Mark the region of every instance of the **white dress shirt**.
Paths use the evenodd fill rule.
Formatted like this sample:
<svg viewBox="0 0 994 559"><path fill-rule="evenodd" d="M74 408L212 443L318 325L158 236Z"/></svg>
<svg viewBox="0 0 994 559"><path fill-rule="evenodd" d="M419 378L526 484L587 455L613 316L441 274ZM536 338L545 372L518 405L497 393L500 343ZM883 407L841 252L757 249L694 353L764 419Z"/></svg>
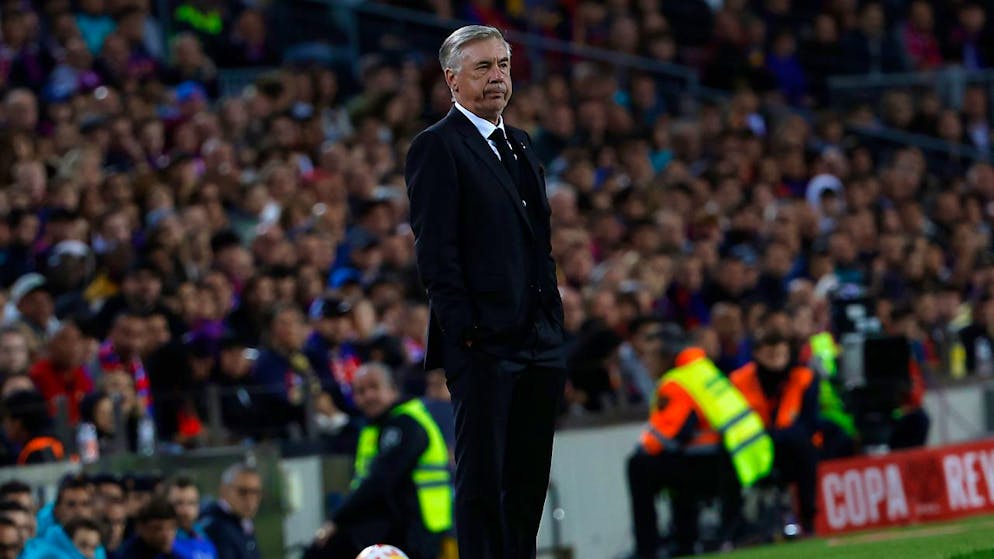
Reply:
<svg viewBox="0 0 994 559"><path fill-rule="evenodd" d="M510 139L505 129L502 117L499 117L497 125L495 125L491 122L476 115L461 105L457 102L453 103L457 109L468 118L487 142L494 154L500 159L500 155L495 143L489 137L497 128L501 129L510 144ZM516 153L514 158L518 159ZM514 155L513 147L511 151Z"/></svg>

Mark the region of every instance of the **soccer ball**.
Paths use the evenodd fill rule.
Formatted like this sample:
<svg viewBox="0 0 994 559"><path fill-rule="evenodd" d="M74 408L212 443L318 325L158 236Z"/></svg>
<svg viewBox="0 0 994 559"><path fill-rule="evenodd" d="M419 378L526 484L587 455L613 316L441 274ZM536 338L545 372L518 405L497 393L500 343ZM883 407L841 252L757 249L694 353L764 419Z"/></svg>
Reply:
<svg viewBox="0 0 994 559"><path fill-rule="evenodd" d="M402 551L395 547L390 545L377 544L365 548L355 559L409 559L407 555Z"/></svg>

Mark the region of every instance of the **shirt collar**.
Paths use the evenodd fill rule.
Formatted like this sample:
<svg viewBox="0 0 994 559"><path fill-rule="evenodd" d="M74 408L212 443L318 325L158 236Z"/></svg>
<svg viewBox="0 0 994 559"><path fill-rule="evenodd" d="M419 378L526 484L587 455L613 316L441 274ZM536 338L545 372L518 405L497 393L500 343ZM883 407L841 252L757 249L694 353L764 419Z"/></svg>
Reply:
<svg viewBox="0 0 994 559"><path fill-rule="evenodd" d="M453 104L462 114L466 116L484 138L488 139L495 129L500 128L505 134L505 138L507 136L503 121L502 116L499 117L498 122L496 126L491 122L476 115L457 102Z"/></svg>

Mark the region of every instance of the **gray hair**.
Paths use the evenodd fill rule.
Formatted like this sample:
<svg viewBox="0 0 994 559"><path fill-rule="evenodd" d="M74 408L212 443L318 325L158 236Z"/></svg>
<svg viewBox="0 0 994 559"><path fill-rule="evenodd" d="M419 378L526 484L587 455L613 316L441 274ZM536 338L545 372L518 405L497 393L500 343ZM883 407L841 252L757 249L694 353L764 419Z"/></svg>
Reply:
<svg viewBox="0 0 994 559"><path fill-rule="evenodd" d="M489 26L470 25L459 28L446 38L439 51L439 60L443 70L450 69L456 72L460 71L462 60L463 48L466 44L477 41L489 39L497 39L504 43L510 58L511 52L511 47L502 34L497 28Z"/></svg>
<svg viewBox="0 0 994 559"><path fill-rule="evenodd" d="M379 373L386 383L391 387L395 389L398 389L397 381L391 368L386 364L378 362L371 362L361 366L354 375L354 379L368 374Z"/></svg>
<svg viewBox="0 0 994 559"><path fill-rule="evenodd" d="M225 469L221 476L221 486L226 487L231 486L240 475L245 474L250 474L259 475L259 472L257 468L245 462L240 462L232 465Z"/></svg>

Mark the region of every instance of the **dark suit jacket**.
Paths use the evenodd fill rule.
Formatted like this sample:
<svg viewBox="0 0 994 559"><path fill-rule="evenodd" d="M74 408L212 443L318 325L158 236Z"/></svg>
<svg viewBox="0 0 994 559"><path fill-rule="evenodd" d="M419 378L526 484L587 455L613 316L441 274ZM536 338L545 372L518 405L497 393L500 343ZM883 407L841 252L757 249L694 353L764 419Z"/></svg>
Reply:
<svg viewBox="0 0 994 559"><path fill-rule="evenodd" d="M447 116L415 137L407 154L406 176L410 205L410 221L416 237L416 253L420 276L427 290L431 308L425 365L428 370L442 366L442 341L459 346L468 341L501 357L519 350L537 306L547 309L560 329L562 325L562 305L557 288L555 265L551 256L549 207L545 192L544 174L525 131L504 125L517 156L522 176L529 172L541 189L537 197L541 208L536 212L525 204L512 179L482 135L465 116L454 107Z"/></svg>

